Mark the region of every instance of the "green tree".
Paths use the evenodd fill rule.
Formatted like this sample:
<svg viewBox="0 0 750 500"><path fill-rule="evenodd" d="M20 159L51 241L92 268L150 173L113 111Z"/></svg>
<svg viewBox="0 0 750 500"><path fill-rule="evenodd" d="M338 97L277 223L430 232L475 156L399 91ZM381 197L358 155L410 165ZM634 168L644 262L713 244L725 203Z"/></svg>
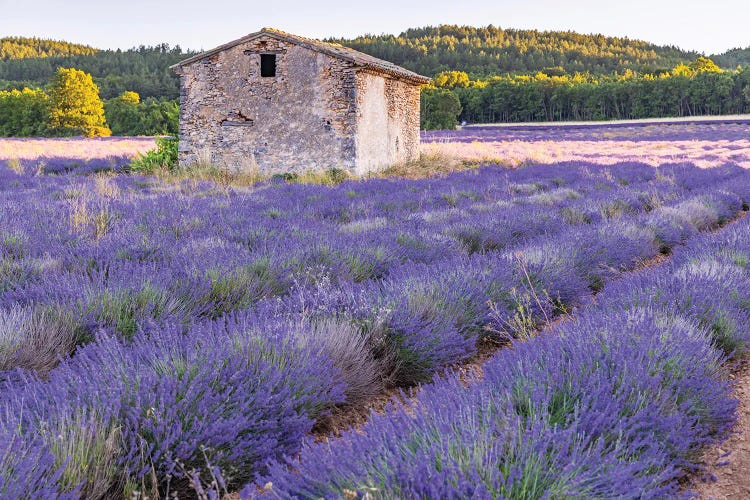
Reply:
<svg viewBox="0 0 750 500"><path fill-rule="evenodd" d="M424 89L421 95L421 113L422 128L427 130L444 129L454 129L458 124L457 118L462 110L461 102L456 94L450 90L446 89Z"/></svg>
<svg viewBox="0 0 750 500"><path fill-rule="evenodd" d="M139 94L132 91L126 91L116 98L110 99L104 103L105 114L107 123L109 124L114 135L146 135L142 131L141 103Z"/></svg>
<svg viewBox="0 0 750 500"><path fill-rule="evenodd" d="M43 90L26 88L22 90L0 91L0 136L11 137L23 137L42 136L47 133L46 124L48 112L47 107L48 96Z"/></svg>
<svg viewBox="0 0 750 500"><path fill-rule="evenodd" d="M541 70L550 76L560 76L577 72L589 72L597 74L607 74L629 68L635 71L655 72L698 57L699 53L682 51L674 47L660 46L637 40L564 32L506 29L493 26L479 27L448 25L409 29L399 35L367 35L353 39L340 39L330 40L390 61L422 74L433 76L445 71L463 71L475 78L515 72L534 73ZM734 66L740 62L741 58L735 58Z"/></svg>
<svg viewBox="0 0 750 500"><path fill-rule="evenodd" d="M182 50L179 46L173 47L163 44L153 47L140 47L127 50L102 50L89 54L73 48L69 50L48 50L34 42L29 49L26 58L20 59L26 46L11 50L10 58L3 60L0 46L0 89L44 86L53 78L58 67L75 68L91 74L99 89L101 99L112 99L129 90L136 91L143 100L152 97L163 99L177 99L179 95L179 77L168 67L193 54ZM47 57L42 56L45 52Z"/></svg>
<svg viewBox="0 0 750 500"><path fill-rule="evenodd" d="M144 113L144 127L139 135L160 135L164 134L173 135L178 135L179 113L179 103L175 100L171 100L148 98L143 105Z"/></svg>
<svg viewBox="0 0 750 500"><path fill-rule="evenodd" d="M104 105L107 122L115 135L176 135L178 130L179 108L177 101L169 100L158 100L151 97L142 102L137 92L127 91L122 93L119 97L107 100Z"/></svg>
<svg viewBox="0 0 750 500"><path fill-rule="evenodd" d="M103 104L99 96L99 89L92 79L91 75L74 68L58 68L49 88L50 111L49 116L49 128L57 134L65 136L81 134L90 137L111 135L111 131L106 124Z"/></svg>

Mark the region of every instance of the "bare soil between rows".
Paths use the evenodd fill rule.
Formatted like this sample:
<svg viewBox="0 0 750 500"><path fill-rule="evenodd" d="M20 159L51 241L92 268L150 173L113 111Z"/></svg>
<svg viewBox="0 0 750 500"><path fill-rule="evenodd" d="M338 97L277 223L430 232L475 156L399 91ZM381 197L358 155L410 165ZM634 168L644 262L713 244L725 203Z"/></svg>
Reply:
<svg viewBox="0 0 750 500"><path fill-rule="evenodd" d="M696 475L690 488L694 493L690 498L699 499L730 500L750 499L750 360L745 358L732 371L729 376L734 383L734 395L739 403L736 411L737 421L730 437L720 445L708 450L704 456L704 463L706 470Z"/></svg>

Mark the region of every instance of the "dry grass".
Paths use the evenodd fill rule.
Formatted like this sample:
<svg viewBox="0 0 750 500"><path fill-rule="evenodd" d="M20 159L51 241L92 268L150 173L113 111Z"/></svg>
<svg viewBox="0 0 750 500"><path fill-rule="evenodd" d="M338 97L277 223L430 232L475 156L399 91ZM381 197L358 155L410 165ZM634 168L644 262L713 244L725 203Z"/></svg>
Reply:
<svg viewBox="0 0 750 500"><path fill-rule="evenodd" d="M336 169L306 172L298 174L294 173L270 175L260 173L257 164L250 164L238 170L234 171L205 162L199 161L192 165L170 170L165 168L156 170L151 174L168 183L180 183L184 181L209 181L225 187L247 187L252 186L275 177L280 177L291 183L303 183L333 186L348 180L360 179L344 170Z"/></svg>
<svg viewBox="0 0 750 500"><path fill-rule="evenodd" d="M346 170L335 168L330 170L320 171L315 171L305 172L301 174L295 175L289 180L293 182L306 183L333 186L348 180L357 180L361 178L352 174Z"/></svg>
<svg viewBox="0 0 750 500"><path fill-rule="evenodd" d="M423 142L420 146L422 156L443 158L447 157L470 165L483 164L498 164L506 166L517 166L530 160L536 161L535 154L531 151L523 151L528 154L519 155L512 151L508 151L497 147L497 143L491 142L474 141L468 143L459 141L445 140L447 141ZM527 144L528 149L533 149L533 144Z"/></svg>
<svg viewBox="0 0 750 500"><path fill-rule="evenodd" d="M396 164L379 173L372 174L371 177L401 177L409 179L419 179L437 176L446 175L452 172L477 168L480 163L476 161L466 159L440 151L435 150L420 154L420 157L416 160Z"/></svg>
<svg viewBox="0 0 750 500"><path fill-rule="evenodd" d="M69 221L72 231L83 235L89 234L98 241L107 234L114 225L117 218L114 212L110 211L108 204L101 207L97 210L91 208L85 195L81 195L70 199L70 206Z"/></svg>
<svg viewBox="0 0 750 500"><path fill-rule="evenodd" d="M109 199L116 199L120 197L121 191L115 182L113 178L116 174L103 172L102 173L98 173L93 176L94 180L94 188L97 193L103 197Z"/></svg>
<svg viewBox="0 0 750 500"><path fill-rule="evenodd" d="M24 169L20 162L20 158L10 158L6 161L7 167L17 174L21 175L24 173Z"/></svg>
<svg viewBox="0 0 750 500"><path fill-rule="evenodd" d="M482 163L475 158L465 158L438 150L427 152L422 152L417 160L396 164L380 172L373 172L363 176L357 176L342 168L334 168L326 170L318 170L298 173L294 172L281 174L265 174L261 172L254 158L250 157L241 161L241 167L234 170L213 161L208 151L198 151L197 159L192 165L184 167L158 168L148 173L167 183L178 184L184 181L209 181L225 187L248 187L275 177L279 177L290 183L300 183L333 186L349 180L360 180L368 178L400 177L410 179L418 179L446 175L452 172L476 168Z"/></svg>
<svg viewBox="0 0 750 500"><path fill-rule="evenodd" d="M165 168L155 170L152 174L164 182L173 183L180 183L184 181L208 181L216 183L223 186L230 186L237 187L254 185L268 178L257 171L241 171L235 172L203 162L198 162L188 167L183 167L171 170Z"/></svg>

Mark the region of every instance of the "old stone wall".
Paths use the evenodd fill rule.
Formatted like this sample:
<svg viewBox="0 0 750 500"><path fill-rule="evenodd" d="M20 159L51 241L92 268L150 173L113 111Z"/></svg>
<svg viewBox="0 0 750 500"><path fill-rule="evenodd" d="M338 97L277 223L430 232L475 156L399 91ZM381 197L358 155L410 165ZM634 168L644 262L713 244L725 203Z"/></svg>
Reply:
<svg viewBox="0 0 750 500"><path fill-rule="evenodd" d="M277 173L340 168L353 171L355 167L356 95L356 80L354 66L347 61L267 36L261 36L181 67L180 165L188 165L198 161L206 161L235 170L257 168L263 173ZM276 77L261 77L260 58L263 53L276 55Z"/></svg>
<svg viewBox="0 0 750 500"><path fill-rule="evenodd" d="M416 159L419 155L420 131L419 113L420 107L420 89L417 85L376 73L361 70L356 73L357 103L357 133L355 141L356 157L355 173L360 175L370 172L382 170L394 164Z"/></svg>

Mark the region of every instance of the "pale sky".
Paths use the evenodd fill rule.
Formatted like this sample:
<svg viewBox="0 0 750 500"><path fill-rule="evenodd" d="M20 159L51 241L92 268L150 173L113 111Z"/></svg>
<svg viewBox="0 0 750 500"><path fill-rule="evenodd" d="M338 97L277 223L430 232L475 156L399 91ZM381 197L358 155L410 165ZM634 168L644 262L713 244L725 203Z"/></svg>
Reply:
<svg viewBox="0 0 750 500"><path fill-rule="evenodd" d="M153 45L163 42L193 49L208 49L268 26L312 38L351 37L363 34L399 33L407 28L443 24L482 26L489 24L505 28L573 31L627 37L710 54L722 52L730 48L750 46L750 0L625 0L579 0L575 1L533 0L381 0L359 1L327 0L312 1L294 0L181 0L134 0L114 2L87 0L0 0L0 36L32 36L57 39L86 44L99 48L125 49L140 45Z"/></svg>

